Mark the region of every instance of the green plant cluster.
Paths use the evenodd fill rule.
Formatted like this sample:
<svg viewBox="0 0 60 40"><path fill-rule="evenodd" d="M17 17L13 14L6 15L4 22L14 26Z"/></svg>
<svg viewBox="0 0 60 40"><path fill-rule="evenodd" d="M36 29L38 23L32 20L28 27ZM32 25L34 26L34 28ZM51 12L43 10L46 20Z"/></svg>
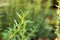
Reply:
<svg viewBox="0 0 60 40"><path fill-rule="evenodd" d="M48 24L48 20L46 20L48 17L48 15L52 15L55 16L56 11L51 9L50 8L50 7L52 3L51 4L52 1L51 0L47 0L46 2L42 0L9 0L7 1L8 5L9 6L6 6L0 7L0 39L3 40L31 40L31 38L40 37L44 38L47 37L51 37L52 36L53 38L54 33L51 32L53 29L49 23ZM53 19L54 21L54 16Z"/></svg>

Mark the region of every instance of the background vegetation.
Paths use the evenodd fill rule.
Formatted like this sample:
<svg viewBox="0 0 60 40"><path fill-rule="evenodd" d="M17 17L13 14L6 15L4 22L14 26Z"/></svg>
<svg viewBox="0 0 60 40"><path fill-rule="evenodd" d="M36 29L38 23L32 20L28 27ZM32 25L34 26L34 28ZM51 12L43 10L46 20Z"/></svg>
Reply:
<svg viewBox="0 0 60 40"><path fill-rule="evenodd" d="M2 1L0 4L0 40L30 40L36 38L40 38L38 37L43 38L50 38L52 40L56 37L56 34L54 32L56 28L55 29L56 20L55 22L56 17L56 13L57 13L56 9L54 9L51 7L55 4L52 3L52 0L45 0L47 1L41 0L5 0L7 1Z"/></svg>

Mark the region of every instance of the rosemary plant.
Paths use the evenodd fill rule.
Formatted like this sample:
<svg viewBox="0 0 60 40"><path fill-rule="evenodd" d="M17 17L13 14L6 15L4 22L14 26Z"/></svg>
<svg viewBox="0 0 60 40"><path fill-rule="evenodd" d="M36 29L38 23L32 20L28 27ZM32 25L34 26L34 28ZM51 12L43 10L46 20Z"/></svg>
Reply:
<svg viewBox="0 0 60 40"><path fill-rule="evenodd" d="M28 39L31 40L31 37L34 36L34 34L36 31L38 27L33 25L31 26L31 28L29 28L29 26L27 26L27 24L31 24L32 23L33 24L33 22L29 20L27 20L25 18L28 15L28 11L25 13L22 11L22 14L21 15L19 13L17 13L18 17L20 18L20 21L17 23L17 21L14 19L14 21L15 23L13 28L9 28L9 30L6 30L6 33L3 32L2 35L5 36L5 37L3 37L3 40L28 40ZM7 35L7 34L9 34ZM6 38L5 38L6 37Z"/></svg>

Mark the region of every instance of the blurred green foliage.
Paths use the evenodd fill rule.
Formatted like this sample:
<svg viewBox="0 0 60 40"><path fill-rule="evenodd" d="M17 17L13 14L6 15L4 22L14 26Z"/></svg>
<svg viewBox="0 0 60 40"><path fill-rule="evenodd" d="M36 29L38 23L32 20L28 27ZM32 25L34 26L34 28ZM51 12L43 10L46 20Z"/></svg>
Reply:
<svg viewBox="0 0 60 40"><path fill-rule="evenodd" d="M31 38L34 38L34 37L50 37L50 35L53 35L54 33L51 33L51 32L53 28L51 27L51 25L49 25L48 21L46 22L46 19L48 16L53 15L52 20L54 20L55 19L55 13L56 13L56 10L54 10L50 8L52 6L52 0L46 0L46 2L44 0L9 0L7 2L9 4L9 6L3 6L3 7L0 7L0 33L1 35L0 36L2 36L2 40L31 40ZM28 24L27 22L29 22ZM33 22L32 24L31 22ZM11 36L12 34L13 36ZM18 13L18 15L17 14ZM18 16L20 16L18 17ZM23 23L21 24L21 23ZM20 28L20 27L22 27ZM26 14L27 14L27 15ZM25 17L25 18L24 18ZM31 24L30 24L31 23ZM25 27L26 27L26 28ZM11 37L11 38L10 38Z"/></svg>

